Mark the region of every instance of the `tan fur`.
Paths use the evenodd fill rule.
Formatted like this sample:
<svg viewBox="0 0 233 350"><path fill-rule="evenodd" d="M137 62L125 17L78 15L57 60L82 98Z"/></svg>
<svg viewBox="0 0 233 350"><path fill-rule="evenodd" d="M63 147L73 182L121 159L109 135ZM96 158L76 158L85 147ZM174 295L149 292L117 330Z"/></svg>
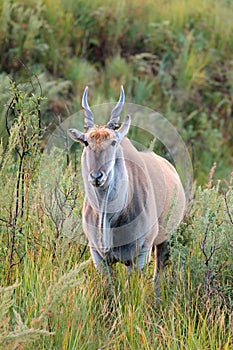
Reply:
<svg viewBox="0 0 233 350"><path fill-rule="evenodd" d="M178 226L183 217L186 203L185 194L179 176L171 163L153 152L141 152L137 151L129 140L130 139L125 138L122 143L122 146L125 158L130 160L140 165L149 179L150 203L150 208L156 206L156 210L158 218L159 227L154 227L152 235L154 238L154 245L157 245L168 239L172 231L174 231ZM148 221L155 215L152 208L152 212L148 212ZM134 188L140 199L140 187ZM128 172L131 173L131 165L128 165ZM131 176L134 176L133 171Z"/></svg>
<svg viewBox="0 0 233 350"><path fill-rule="evenodd" d="M164 258L166 254L167 240L172 232L177 228L184 215L186 200L184 190L179 177L174 167L164 159L152 152L139 152L126 136L130 127L131 117L127 115L121 126L117 130L120 113L124 103L124 90L121 86L121 95L118 103L111 113L111 117L107 126L94 126L94 117L87 103L87 87L84 93L82 103L85 112L86 134L74 129L68 131L71 138L85 145L82 155L82 173L85 189L85 196L82 213L83 221L83 229L89 242L90 249L94 264L97 269L109 269L110 265L116 262L123 262L129 270L137 266L141 271L150 259L152 248L154 248L156 259L156 265L161 269L164 264ZM154 277L156 276L157 266L155 272Z"/></svg>
<svg viewBox="0 0 233 350"><path fill-rule="evenodd" d="M94 263L98 269L101 265L101 260L108 259L110 263L116 261L120 261L124 263L131 259L135 261L139 256L139 265L141 269L144 265L145 259L149 262L152 247L155 248L156 259L158 260L158 247L169 238L170 234L177 228L184 215L185 205L185 194L179 177L175 169L168 161L152 152L140 152L135 148L126 136L122 141L120 147L120 152L124 160L128 176L128 197L123 210L121 212L122 203L121 201L124 191L126 185L120 189L116 207L110 216L110 221L107 227L108 233L108 237L112 237L113 245L110 250L105 251L105 247L101 245L101 240L105 231L102 226L104 215L103 211L98 211L98 206L101 207L102 203L106 203L105 196L98 204L94 204L97 197L91 192L92 186L86 186L86 195L83 208L83 228L89 242ZM98 141L105 137L112 137L100 129L90 132ZM112 151L104 148L108 142L101 140L98 145L106 152ZM130 252L130 244L135 241L135 253ZM137 254L137 244L143 239L143 245ZM117 185L116 190L121 184L121 180ZM84 174L84 181L87 176ZM157 265L162 263L158 261ZM154 276L156 276L156 267L155 272Z"/></svg>

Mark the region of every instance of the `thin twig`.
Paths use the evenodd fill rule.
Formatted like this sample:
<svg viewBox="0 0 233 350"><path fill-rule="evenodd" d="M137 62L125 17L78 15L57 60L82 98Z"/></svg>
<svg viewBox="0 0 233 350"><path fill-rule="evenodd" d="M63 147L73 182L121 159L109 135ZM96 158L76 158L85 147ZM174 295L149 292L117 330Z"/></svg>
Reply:
<svg viewBox="0 0 233 350"><path fill-rule="evenodd" d="M206 248L208 232L209 232L210 222L208 222L206 227L203 241L201 243L201 250L205 258L205 264L206 268L205 275L205 290L207 295L208 293L208 292L214 289L213 285L212 284L213 277L212 276L212 272L210 266L210 262L217 250L218 250L222 247L218 247L216 246L217 240L216 234L215 233L213 245L211 246L209 254L207 256Z"/></svg>
<svg viewBox="0 0 233 350"><path fill-rule="evenodd" d="M229 206L227 201L226 192L224 192L224 199L227 211L228 216L232 225L233 225L233 219L230 212Z"/></svg>

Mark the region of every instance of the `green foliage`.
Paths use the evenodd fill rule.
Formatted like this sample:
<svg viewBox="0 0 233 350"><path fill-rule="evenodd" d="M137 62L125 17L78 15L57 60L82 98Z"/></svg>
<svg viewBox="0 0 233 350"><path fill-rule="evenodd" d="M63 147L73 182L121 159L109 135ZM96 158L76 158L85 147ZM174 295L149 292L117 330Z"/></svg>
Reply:
<svg viewBox="0 0 233 350"><path fill-rule="evenodd" d="M1 55L1 62L2 68L8 72L11 71L12 66L17 69L20 65L18 59L23 61L26 64L38 63L38 58L43 59L49 50L48 46L43 39L43 35L49 27L43 17L43 9L42 2L35 2L35 6L32 7L22 3L18 3L14 1L7 1L3 0L1 8L1 16L0 20L1 24L1 50L5 51L6 55Z"/></svg>
<svg viewBox="0 0 233 350"><path fill-rule="evenodd" d="M25 76L25 65L39 75L43 74L53 85L51 91L46 89L52 98L48 100L44 118L46 123L51 122L51 111L64 116L80 108L80 98L85 85L91 85L96 92L94 104L111 99L119 90L119 85L124 84L129 101L146 105L164 114L179 130L185 141L192 145L193 158L197 169L204 169L194 174L202 184L206 181L206 174L215 160L219 163L216 173L223 177L233 168L230 149L232 135L232 55L233 49L232 32L233 28L232 21L233 8L231 2L208 0L204 4L199 0L191 2L174 0L170 2L147 0L143 2L139 0L129 4L124 1L107 2L102 0L90 1L34 1L24 2L19 0L5 1L0 5L0 36L1 70L10 74L13 78ZM200 118L206 121L200 123Z"/></svg>
<svg viewBox="0 0 233 350"><path fill-rule="evenodd" d="M181 227L178 234L171 237L171 258L165 272L165 277L161 281L161 292L157 296L151 282L152 273L150 268L142 275L136 272L129 277L121 265L116 266L114 279L110 281L105 276L97 275L89 259L73 268L60 267L62 261L51 260L52 251L42 247L35 260L41 265L34 278L35 266L31 256L27 256L23 265L16 269L16 275L21 281L20 292L13 301L22 309L27 308L28 322L35 328L49 329L54 333L33 342L33 347L42 349L57 348L64 349L115 348L150 349L155 347L161 349L198 349L204 348L215 349L219 348L232 349L231 333L232 317L232 245L233 241L232 232L232 188L228 188L225 195L219 193L219 186L206 189L198 189L195 200L190 210L188 219ZM78 255L73 248L70 252L70 260ZM25 349L32 346L25 341L24 345Z"/></svg>
<svg viewBox="0 0 233 350"><path fill-rule="evenodd" d="M29 343L42 336L47 336L53 334L47 330L34 328L30 328L25 324L24 324L20 315L15 309L13 313L14 317L14 328L12 331L11 328L12 328L10 322L9 312L14 303L13 295L14 291L19 285L15 284L11 286L4 288L0 287L0 327L1 331L0 338L0 346L4 346L5 349L16 348L16 346L22 343Z"/></svg>
<svg viewBox="0 0 233 350"><path fill-rule="evenodd" d="M233 306L232 291L233 259L233 202L232 175L229 181L214 182L215 163L210 172L208 185L204 188L198 188L188 210L186 218L177 232L173 232L170 238L170 260L158 285L153 286L152 279L154 262L141 273L135 271L129 276L122 265L116 265L113 278L97 274L82 240L80 213L83 198L78 171L74 172L75 158L70 159L64 137L60 142L64 149L59 148L42 155L39 146L43 140L39 126L40 102L43 97L20 90L13 82L11 88L12 99L8 112L8 127L9 137L6 145L1 142L0 149L1 201L0 228L0 273L2 284L0 291L0 346L5 349L22 346L26 349L36 348L45 349L120 349L124 348L137 349L216 349L221 348L227 350L232 348L232 310Z"/></svg>
<svg viewBox="0 0 233 350"><path fill-rule="evenodd" d="M232 55L233 51L232 30L232 2L223 0L187 1L138 0L133 2L118 1L30 0L3 0L0 4L0 99L1 109L0 126L2 139L0 145L0 278L2 286L0 290L0 347L7 349L75 349L232 349L233 203L232 178L228 181L232 168ZM67 152L67 139L61 139L62 148L46 160L41 152L48 137L47 129L54 128L54 113L58 123L70 113L80 108L80 99L85 85L91 85L90 94L95 104L110 101L118 94L121 83L125 87L128 102L135 102L158 110L175 125L193 153L195 177L200 184L208 183L208 173L213 164L208 184L197 189L185 219L178 231L171 234L170 261L157 289L152 284L152 265L142 274L135 272L129 277L121 264L116 266L113 279L98 275L89 259L89 252L84 250L80 214L83 198L79 172L74 170L76 161ZM150 135L147 146L163 152L163 146L155 144ZM43 179L40 175L45 161L51 165ZM132 130L136 139L149 137ZM47 191L46 182L55 186ZM22 81L23 85L15 84L13 80Z"/></svg>

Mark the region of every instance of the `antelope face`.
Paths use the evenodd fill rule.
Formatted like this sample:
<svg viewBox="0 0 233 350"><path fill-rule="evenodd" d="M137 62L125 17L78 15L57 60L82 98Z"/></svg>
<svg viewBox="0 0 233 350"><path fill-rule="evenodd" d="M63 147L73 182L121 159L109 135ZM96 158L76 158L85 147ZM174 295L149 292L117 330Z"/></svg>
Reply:
<svg viewBox="0 0 233 350"><path fill-rule="evenodd" d="M130 126L130 116L128 116L117 131L121 111L123 107L125 98L123 86L122 86L119 100L114 109L112 110L110 120L106 126L95 126L94 121L94 116L88 104L87 98L88 92L88 87L86 87L82 99L82 107L84 111L85 118L84 120L86 132L85 134L75 129L69 129L68 134L74 141L82 143L85 147L82 156L82 172L84 181L95 187L102 187L110 182L114 174L114 167L117 166L117 150L119 150L119 146L121 141L128 131Z"/></svg>
<svg viewBox="0 0 233 350"><path fill-rule="evenodd" d="M114 170L116 155L117 143L116 136L114 131L103 127L97 127L90 130L86 135L87 145L84 149L83 154L83 167L87 168L88 176L88 182L92 185L96 187L102 187L111 180Z"/></svg>
<svg viewBox="0 0 233 350"><path fill-rule="evenodd" d="M75 129L69 129L68 133L71 138L76 141L81 142L84 146L82 157L82 173L84 181L95 187L101 187L103 188L109 185L114 177L114 172L117 166L117 161L119 158L119 150L121 141L128 131L130 123L130 117L128 116L125 120L120 128L116 131L110 129L104 126L96 126L92 128L86 133L82 133Z"/></svg>

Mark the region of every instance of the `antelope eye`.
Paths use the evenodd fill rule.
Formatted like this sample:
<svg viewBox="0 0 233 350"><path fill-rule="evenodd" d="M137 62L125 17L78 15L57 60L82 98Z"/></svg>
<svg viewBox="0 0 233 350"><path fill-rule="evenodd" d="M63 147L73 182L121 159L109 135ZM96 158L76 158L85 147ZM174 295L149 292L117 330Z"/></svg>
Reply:
<svg viewBox="0 0 233 350"><path fill-rule="evenodd" d="M86 148L88 145L88 143L85 139L83 142Z"/></svg>
<svg viewBox="0 0 233 350"><path fill-rule="evenodd" d="M117 143L116 139L115 141L114 139L111 144L113 146L115 146Z"/></svg>

